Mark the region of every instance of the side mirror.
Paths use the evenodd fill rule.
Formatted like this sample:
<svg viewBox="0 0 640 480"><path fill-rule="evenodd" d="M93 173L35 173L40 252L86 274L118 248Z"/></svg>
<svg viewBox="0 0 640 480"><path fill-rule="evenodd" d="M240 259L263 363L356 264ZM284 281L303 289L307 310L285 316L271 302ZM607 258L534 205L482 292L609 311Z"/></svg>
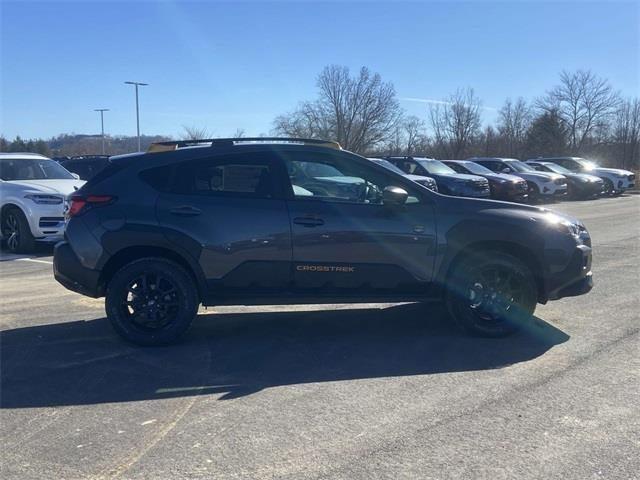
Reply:
<svg viewBox="0 0 640 480"><path fill-rule="evenodd" d="M408 198L408 192L402 188L393 186L388 186L384 188L382 197L384 205L392 205L397 206L405 204Z"/></svg>
<svg viewBox="0 0 640 480"><path fill-rule="evenodd" d="M506 167L501 170L502 173L508 174L512 172L512 169L508 167Z"/></svg>
<svg viewBox="0 0 640 480"><path fill-rule="evenodd" d="M80 180L80 176L76 173L71 172L72 176L77 180Z"/></svg>

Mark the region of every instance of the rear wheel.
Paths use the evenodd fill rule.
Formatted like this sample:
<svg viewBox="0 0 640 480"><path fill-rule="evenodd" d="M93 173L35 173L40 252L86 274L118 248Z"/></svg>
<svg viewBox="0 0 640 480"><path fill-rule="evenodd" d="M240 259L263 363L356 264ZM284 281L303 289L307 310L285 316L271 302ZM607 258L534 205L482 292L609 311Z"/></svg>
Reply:
<svg viewBox="0 0 640 480"><path fill-rule="evenodd" d="M447 307L453 318L466 330L475 335L490 337L501 337L514 333L531 320L537 301L537 286L531 270L514 256L498 252L481 252L456 263L450 276L447 292Z"/></svg>
<svg viewBox="0 0 640 480"><path fill-rule="evenodd" d="M35 239L31 232L28 222L22 211L17 208L11 208L3 214L1 226L2 230L2 235L5 240L6 244L8 250L14 253L27 253L35 250Z"/></svg>
<svg viewBox="0 0 640 480"><path fill-rule="evenodd" d="M139 345L150 346L170 344L178 340L188 329L197 313L199 302L196 285L189 273L175 262L160 258L144 258L125 265L113 276L107 288L105 304L107 315L116 332L126 340Z"/></svg>

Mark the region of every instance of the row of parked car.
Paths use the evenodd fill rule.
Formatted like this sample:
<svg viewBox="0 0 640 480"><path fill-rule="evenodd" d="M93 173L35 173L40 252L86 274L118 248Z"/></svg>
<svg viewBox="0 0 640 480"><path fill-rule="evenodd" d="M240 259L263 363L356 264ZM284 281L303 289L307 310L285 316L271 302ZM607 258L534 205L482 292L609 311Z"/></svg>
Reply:
<svg viewBox="0 0 640 480"><path fill-rule="evenodd" d="M606 195L618 195L635 186L635 176L632 172L619 169L603 168L590 161L576 157L561 157L530 159L525 162L512 158L477 157L466 160L438 160L424 157L388 156L370 159L370 160L405 175L415 181L442 194L467 197L486 198L518 202L563 198L582 199Z"/></svg>
<svg viewBox="0 0 640 480"><path fill-rule="evenodd" d="M507 158L474 158L466 160L437 160L425 157L387 156L368 159L430 189L445 195L493 199L517 202L534 201L547 198L583 198L619 194L635 185L635 175L631 172L618 169L602 168L585 159L573 157L534 159L525 162ZM35 154L2 153L0 157L1 235L8 249L15 252L26 252L33 249L36 241L56 241L61 238L65 227L64 210L66 197L81 187L85 181L94 178L109 164L109 157L100 155L58 158L54 160ZM295 184L296 194L313 195L337 188L332 182L339 173L330 167L316 165L312 176L317 181L307 189ZM353 177L350 186L345 185L342 177L338 183L341 189L358 189L361 179Z"/></svg>

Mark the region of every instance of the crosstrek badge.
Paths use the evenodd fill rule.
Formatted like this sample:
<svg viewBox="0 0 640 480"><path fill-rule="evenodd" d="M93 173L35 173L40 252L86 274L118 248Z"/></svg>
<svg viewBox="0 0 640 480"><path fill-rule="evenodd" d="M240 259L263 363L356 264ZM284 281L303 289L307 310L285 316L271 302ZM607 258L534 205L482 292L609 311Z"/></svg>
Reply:
<svg viewBox="0 0 640 480"><path fill-rule="evenodd" d="M351 273L355 272L355 267L345 266L334 266L312 265L297 265L296 268L297 271L322 272L336 272Z"/></svg>

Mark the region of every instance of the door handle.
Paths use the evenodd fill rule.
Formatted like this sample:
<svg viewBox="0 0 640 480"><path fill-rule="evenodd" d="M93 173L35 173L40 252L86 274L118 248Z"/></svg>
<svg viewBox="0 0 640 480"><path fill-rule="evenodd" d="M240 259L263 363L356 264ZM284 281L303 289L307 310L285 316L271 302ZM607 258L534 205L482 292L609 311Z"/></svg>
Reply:
<svg viewBox="0 0 640 480"><path fill-rule="evenodd" d="M301 225L307 227L312 227L324 225L324 220L321 219L316 217L296 217L292 220L294 224Z"/></svg>
<svg viewBox="0 0 640 480"><path fill-rule="evenodd" d="M201 210L195 207L187 205L180 206L170 209L170 213L174 215L187 217L190 216L196 216L201 214L202 212Z"/></svg>

